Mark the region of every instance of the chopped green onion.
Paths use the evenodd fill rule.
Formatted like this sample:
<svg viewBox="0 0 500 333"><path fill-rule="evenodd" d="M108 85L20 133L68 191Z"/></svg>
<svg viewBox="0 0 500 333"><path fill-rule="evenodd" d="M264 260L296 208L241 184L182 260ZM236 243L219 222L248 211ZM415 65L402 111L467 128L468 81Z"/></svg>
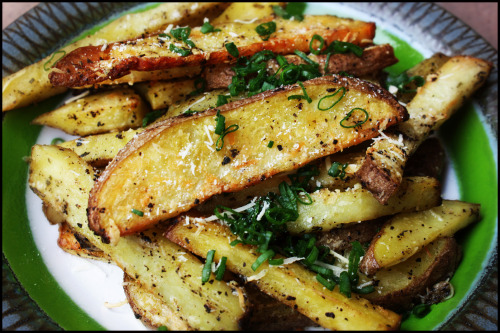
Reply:
<svg viewBox="0 0 500 333"><path fill-rule="evenodd" d="M310 52L314 54L315 55L319 55L324 46L325 41L324 40L320 35L315 34L311 39L309 46ZM318 48L316 50L313 46L313 44L315 40L319 41L320 44Z"/></svg>
<svg viewBox="0 0 500 333"><path fill-rule="evenodd" d="M57 50L59 51L54 52L51 57L48 61L44 63L44 70L49 72L50 68L54 67L56 63L60 60L66 55L66 51L62 50ZM49 65L56 55L60 53L62 53L62 55L55 61L54 62L51 66L47 67L47 65Z"/></svg>
<svg viewBox="0 0 500 333"><path fill-rule="evenodd" d="M276 31L276 24L274 21L270 21L270 22L263 23L257 26L256 29L255 29L258 34L262 37L263 41L267 41L270 37L270 35Z"/></svg>
<svg viewBox="0 0 500 333"><path fill-rule="evenodd" d="M278 258L276 259L269 259L269 264L273 266L278 266L283 264L284 263L284 259L282 258Z"/></svg>
<svg viewBox="0 0 500 333"><path fill-rule="evenodd" d="M328 68L329 62L331 55L331 53L329 53L328 52L327 57L325 61L324 71L326 75L328 72Z"/></svg>
<svg viewBox="0 0 500 333"><path fill-rule="evenodd" d="M360 259L364 254L364 251L359 241L355 241L353 242L352 243L352 247L348 260L348 271L347 271L350 279L353 284L356 285L359 279L358 270Z"/></svg>
<svg viewBox="0 0 500 333"><path fill-rule="evenodd" d="M60 143L64 142L66 141L61 138L57 137L55 138L51 141L51 145L56 145Z"/></svg>
<svg viewBox="0 0 500 333"><path fill-rule="evenodd" d="M168 38L170 41L171 37L171 36L167 34L163 33L161 33L157 36L163 38Z"/></svg>
<svg viewBox="0 0 500 333"><path fill-rule="evenodd" d="M322 111L326 111L330 109L336 105L344 96L346 92L346 88L342 87L341 87L333 94L325 96L319 100L318 105L318 109ZM326 99L331 97L335 97L341 90L342 92L342 93L340 97L332 103L329 107L325 108L322 108L321 105L322 101Z"/></svg>
<svg viewBox="0 0 500 333"><path fill-rule="evenodd" d="M181 114L189 115L201 112L203 112L203 110L193 110L189 109L185 111Z"/></svg>
<svg viewBox="0 0 500 333"><path fill-rule="evenodd" d="M223 256L220 261L219 265L215 273L216 275L216 280L221 281L223 278L225 272L227 257Z"/></svg>
<svg viewBox="0 0 500 333"><path fill-rule="evenodd" d="M167 112L167 109L160 109L158 110L152 111L147 113L143 119L142 122L142 127L145 127L152 122L160 117Z"/></svg>
<svg viewBox="0 0 500 333"><path fill-rule="evenodd" d="M215 121L216 121L215 134L220 135L222 135L225 129L225 117L222 115L220 115L220 111L218 110L217 110Z"/></svg>
<svg viewBox="0 0 500 333"><path fill-rule="evenodd" d="M206 261L202 271L202 283L205 283L209 281L211 272L211 267L213 260L215 252L215 250L209 250L206 257Z"/></svg>
<svg viewBox="0 0 500 333"><path fill-rule="evenodd" d="M349 298L351 297L351 281L350 281L348 273L346 271L342 271L344 272L341 272L340 277L339 289L341 293L342 293Z"/></svg>
<svg viewBox="0 0 500 333"><path fill-rule="evenodd" d="M239 57L239 53L238 49L234 43L232 42L225 44L226 49L230 55L236 58L238 58Z"/></svg>
<svg viewBox="0 0 500 333"><path fill-rule="evenodd" d="M205 91L207 83L207 82L204 78L200 77L194 81L195 90L189 93L188 96L194 96L199 94Z"/></svg>
<svg viewBox="0 0 500 333"><path fill-rule="evenodd" d="M271 140L271 142L270 140L267 146L268 148L272 148L274 143L275 142Z"/></svg>
<svg viewBox="0 0 500 333"><path fill-rule="evenodd" d="M334 162L331 166L328 171L328 175L329 175L332 177L339 177L340 179L344 179L345 175L345 169L348 165L348 163L341 164L338 162ZM340 170L339 168L340 166Z"/></svg>
<svg viewBox="0 0 500 333"><path fill-rule="evenodd" d="M218 95L217 100L216 107L218 107L228 103L228 97L224 95Z"/></svg>
<svg viewBox="0 0 500 333"><path fill-rule="evenodd" d="M358 294L367 294L371 293L375 291L375 289L373 285L370 285L360 288L357 287L353 288L353 291Z"/></svg>
<svg viewBox="0 0 500 333"><path fill-rule="evenodd" d="M224 144L224 137L228 134L233 132L239 129L239 125L235 124L232 125L224 129L223 133L220 135L216 142L216 150L219 151L223 148Z"/></svg>
<svg viewBox="0 0 500 333"><path fill-rule="evenodd" d="M285 8L285 9L277 5L276 5L272 7L275 14L286 19L291 19L293 18L295 20L302 21L304 17L303 16L304 11L306 6L306 4L302 2L289 2Z"/></svg>
<svg viewBox="0 0 500 333"><path fill-rule="evenodd" d="M318 68L319 64L307 57L307 55L303 52L299 50L295 50L294 53L300 57L309 64Z"/></svg>
<svg viewBox="0 0 500 333"><path fill-rule="evenodd" d="M360 126L366 122L369 118L369 115L367 111L361 108L354 108L340 121L340 125L345 128L353 128L359 126ZM361 111L365 114L365 118L364 120L355 122L354 125L348 126L344 124L343 123L349 119L355 110L359 110Z"/></svg>
<svg viewBox="0 0 500 333"><path fill-rule="evenodd" d="M160 326L156 329L159 331L168 331L168 328L165 326Z"/></svg>
<svg viewBox="0 0 500 333"><path fill-rule="evenodd" d="M425 83L425 79L421 76L416 76L408 77L407 73L404 72L397 76L388 76L387 80L386 81L386 90L390 85L395 86L403 93L412 93L416 92L416 89L406 89L405 86L406 86L413 81L414 81L416 86L419 87L423 86Z"/></svg>
<svg viewBox="0 0 500 333"><path fill-rule="evenodd" d="M191 49L180 48L175 46L174 44L170 44L169 46L169 50L173 52L177 53L182 56L187 56L191 54L192 53Z"/></svg>
<svg viewBox="0 0 500 333"><path fill-rule="evenodd" d="M316 277L317 281L319 282L329 290L332 291L334 288L336 284L334 281L331 281L326 279L322 276L319 274L317 274Z"/></svg>
<svg viewBox="0 0 500 333"><path fill-rule="evenodd" d="M431 310L430 306L427 304L419 304L412 309L412 312L416 317L421 318L425 317Z"/></svg>
<svg viewBox="0 0 500 333"><path fill-rule="evenodd" d="M351 52L355 54L356 56L361 57L363 52L363 50L361 47L351 43L347 42L337 41L333 41L327 48L324 53L340 53L345 54L343 53Z"/></svg>
<svg viewBox="0 0 500 333"><path fill-rule="evenodd" d="M191 48L192 48L196 47L194 43L189 39L188 38L192 29L189 27L179 27L181 28L172 29L170 32L174 38L178 39L176 40L181 40L185 43Z"/></svg>
<svg viewBox="0 0 500 333"><path fill-rule="evenodd" d="M263 263L268 259L273 257L275 254L276 253L272 250L270 249L260 255L252 265L251 267L253 271L256 271L261 265Z"/></svg>
<svg viewBox="0 0 500 333"><path fill-rule="evenodd" d="M310 103L312 102L312 100L308 95L306 90L302 83L303 82L298 82L299 86L301 87L304 94L305 95L293 95L288 97L288 100L295 99L300 99L304 98L305 99Z"/></svg>
<svg viewBox="0 0 500 333"><path fill-rule="evenodd" d="M306 264L311 265L316 262L319 253L319 249L315 246L314 246L307 257L305 258L305 262Z"/></svg>
<svg viewBox="0 0 500 333"><path fill-rule="evenodd" d="M220 29L216 29L207 21L208 22L204 22L200 29L201 33L206 34L212 32L218 32L222 30Z"/></svg>
<svg viewBox="0 0 500 333"><path fill-rule="evenodd" d="M142 211L134 209L131 209L131 212L141 217L145 214L142 212Z"/></svg>

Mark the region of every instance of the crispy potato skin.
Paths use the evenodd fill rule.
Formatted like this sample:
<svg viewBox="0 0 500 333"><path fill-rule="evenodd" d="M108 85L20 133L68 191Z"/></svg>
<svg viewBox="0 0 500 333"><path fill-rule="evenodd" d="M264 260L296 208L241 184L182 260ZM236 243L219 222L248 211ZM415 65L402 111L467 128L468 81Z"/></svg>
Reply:
<svg viewBox="0 0 500 333"><path fill-rule="evenodd" d="M234 133L234 146L230 144L219 152L211 151L203 143L204 138L192 139L192 135L207 137L202 127L212 124L218 110L214 109L188 117L177 117L160 122L140 134L126 145L104 171L91 192L88 215L91 229L108 241L112 238L116 242L120 235L130 234L144 229L160 220L176 216L216 194L236 191L259 182L280 172L293 170L311 161L372 138L379 128L389 126L407 118L407 111L387 91L361 80L339 76L328 76L307 81L303 84L316 98L310 106L304 101L287 100L287 96L303 91L297 84L261 93L250 98L236 101L217 108L226 118L226 124L237 121L240 129ZM112 189L123 185L114 184L116 178L129 182L133 171L141 179L140 173L148 171L150 176L143 181L150 182L151 174L147 169L160 162L156 159L143 165L143 170L136 165L129 171L125 171L124 166L129 167L146 157L160 156L155 145L163 145L166 139L178 141L175 145L171 144L163 149L161 154L173 155L165 163L183 162L189 164L188 158L208 159L202 171L208 173L196 181L198 173L190 174L189 182L195 182L191 193L185 185L182 193L176 190L160 201L152 192L153 200L146 198L145 205L133 202L144 194L131 189L124 191L134 197L124 200L132 206L128 211L124 206L114 212L117 204L112 202L117 194ZM343 128L338 124L339 120L328 122L327 116L333 119L336 115L316 109L320 91L345 87L349 92L342 103L360 103L360 99L370 98L370 121L358 128ZM270 150L255 133L273 126L276 120L297 127L310 142L301 147L294 138L288 143L291 137L282 135L281 131L271 134L284 145ZM186 155L179 159L184 146L197 143L196 153L201 157ZM150 212L153 205L157 211L140 217L130 213L132 208ZM186 177L182 168L172 165L172 172L176 172L175 178ZM215 158L222 160L228 154L233 157L229 164L219 164ZM157 191L160 187L143 184L140 188ZM262 117L263 122L247 121L250 114L254 117ZM230 169L235 172L223 172L228 178L217 176L221 171ZM187 143L183 132L199 131L189 135ZM161 196L165 196L169 187L162 186ZM162 163L161 173L167 172L169 167ZM300 111L304 114L303 118L295 117ZM263 158L254 157L262 150ZM127 177L117 176L123 172L127 172ZM175 198L171 195L182 195L187 197ZM269 168L268 159L275 166ZM234 149L241 153L233 156ZM115 214L120 211L120 219Z"/></svg>
<svg viewBox="0 0 500 333"><path fill-rule="evenodd" d="M237 59L228 53L224 45L232 40L238 48L239 56L250 56L262 50L270 50L278 54L287 54L299 50L305 52L309 50L309 42L313 35L317 34L322 36L326 42L346 39L350 42L364 46L374 38L376 24L339 18L331 16L306 16L302 22L294 22L279 18L274 21L280 27L274 36L265 41L255 32L255 27L260 24L272 20L272 16L251 24L233 23L217 26L221 28L222 32L214 34L216 40L207 40L198 28L194 28L190 35L190 39L197 47L191 54L184 56L169 50L168 46L171 42L160 43L157 35L105 45L82 47L71 52L61 59L49 75L50 82L56 87L80 87L94 84L107 80L113 80L128 74L133 70L142 71L162 70L174 67L206 65L228 62L233 62ZM233 29L239 35L244 35L245 39L236 39L225 32Z"/></svg>
<svg viewBox="0 0 500 333"><path fill-rule="evenodd" d="M57 243L60 248L66 252L78 256L91 259L95 259L104 261L108 263L112 263L113 262L111 258L108 254L94 246L90 243L88 239L74 231L68 223L64 222L59 224L59 235Z"/></svg>
<svg viewBox="0 0 500 333"><path fill-rule="evenodd" d="M325 73L325 66L327 55L311 56L311 59L319 63L320 72L324 75L330 73L346 72L357 77L378 72L384 68L399 62L395 56L392 46L388 44L384 44L366 48L360 58L351 53L343 54L334 54L329 59L327 71ZM232 78L235 74L231 68L232 64L219 64L206 67L203 74L207 82L207 89L213 89L226 88L232 82ZM289 63L298 64L302 64L306 61L295 55L284 56ZM274 72L280 67L276 61L272 60L268 62L268 68Z"/></svg>
<svg viewBox="0 0 500 333"><path fill-rule="evenodd" d="M418 304L422 301L419 296L425 296L428 290L437 283L451 277L454 273L461 259L461 249L453 237L445 237L436 240L410 258L405 262L378 272L373 279L380 280L381 284L376 287L376 291L363 296L374 303L397 312L411 309L414 304ZM380 293L376 292L380 289Z"/></svg>

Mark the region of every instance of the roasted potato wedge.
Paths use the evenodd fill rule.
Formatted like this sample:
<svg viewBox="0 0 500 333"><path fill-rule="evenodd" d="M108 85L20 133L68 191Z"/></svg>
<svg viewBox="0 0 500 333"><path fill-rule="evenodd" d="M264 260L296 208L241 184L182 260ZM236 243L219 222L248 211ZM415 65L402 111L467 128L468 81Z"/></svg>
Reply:
<svg viewBox="0 0 500 333"><path fill-rule="evenodd" d="M221 14L210 22L211 24L215 25L219 25L225 23L235 22L240 21L255 21L255 20L270 16L274 14L272 6L279 6L283 7L285 3L281 2L267 2L263 3L249 2L234 2L229 5Z"/></svg>
<svg viewBox="0 0 500 333"><path fill-rule="evenodd" d="M250 266L259 256L255 246L239 244L233 247L229 244L237 238L228 227L217 222L195 222L193 218L179 217L176 223L169 228L165 235L169 239L200 256L205 256L209 250L215 249L215 260L219 260L223 256L227 257L226 267L233 272L244 276L248 281L252 281L260 290L292 307L325 328L335 330L393 330L398 329L401 317L393 312L371 304L366 300L354 294L349 298L339 292L338 287L330 291L322 286L315 278L315 274L297 263L278 266L269 266L266 260L254 273Z"/></svg>
<svg viewBox="0 0 500 333"><path fill-rule="evenodd" d="M93 181L93 169L71 150L51 145L35 145L32 149L29 184L35 193L66 217L66 222L77 232L84 237L93 245L111 257L113 261L129 275L140 281L143 286L163 299L175 317L171 321L177 323L181 321L191 329L206 330L237 329L246 312L247 305L235 291L244 292L234 283L229 284L212 278L208 283L202 284L200 276L203 265L196 257L161 236L162 231L153 229L143 233L123 238L118 246L112 246L105 244L89 229L85 211L87 207L90 185Z"/></svg>
<svg viewBox="0 0 500 333"><path fill-rule="evenodd" d="M448 119L486 80L493 66L489 61L467 56L456 56L449 59L445 64L441 66L437 75L429 75L425 84L420 88L415 96L407 106L411 118L403 124L396 126L376 140L366 152L366 156L362 165L356 173L363 186L372 192L379 202L385 204L395 192L401 182L405 165L408 158L414 152L421 142L427 138L431 131L438 129L442 123Z"/></svg>
<svg viewBox="0 0 500 333"><path fill-rule="evenodd" d="M423 211L411 213L402 213L395 216L386 223L372 241L368 250L360 263L360 271L367 275L372 275L380 269L393 266L408 259L428 244L440 237L452 236L454 233L479 219L479 211L480 205L459 201L443 200L442 205Z"/></svg>
<svg viewBox="0 0 500 333"><path fill-rule="evenodd" d="M323 231L328 231L346 224L376 219L377 218L402 212L417 211L425 210L441 204L441 190L439 182L435 178L423 177L404 178L400 191L390 199L388 205L381 205L369 191L363 189L359 186L345 191L331 191L327 189L322 189L310 194L313 203L309 205L299 205L298 209L299 215L298 220L291 222L287 222L287 228L290 233L295 234Z"/></svg>
<svg viewBox="0 0 500 333"><path fill-rule="evenodd" d="M2 110L5 111L29 105L66 91L64 87L54 87L50 82L48 76L49 71L45 69L52 65L64 54L83 46L104 44L113 41L129 39L164 30L169 24L176 25L200 25L205 17L213 18L219 15L229 4L225 3L184 3L164 3L152 9L138 13L126 15L112 22L95 33L81 40L67 46L40 61L2 79ZM132 79L128 77L124 82L128 82ZM163 79L170 77L163 75Z"/></svg>
<svg viewBox="0 0 500 333"><path fill-rule="evenodd" d="M379 270L373 277L375 288L374 292L363 296L371 301L371 302L400 313L406 310L410 310L413 306L421 303L428 290L437 283L452 277L454 272L460 261L461 256L460 249L454 238L448 237L439 238L430 243L407 260L394 266Z"/></svg>
<svg viewBox="0 0 500 333"><path fill-rule="evenodd" d="M150 105L153 110L168 108L173 105L186 98L191 93L196 90L194 82L194 79L183 79L185 80L167 81L151 81L134 85L134 89L138 91Z"/></svg>
<svg viewBox="0 0 500 333"><path fill-rule="evenodd" d="M57 243L60 248L66 252L80 257L92 259L100 260L104 261L108 263L113 263L113 262L110 256L90 243L88 239L73 230L70 225L65 222L59 224L59 235Z"/></svg>
<svg viewBox="0 0 500 333"><path fill-rule="evenodd" d="M175 118L161 122L143 132L127 144L105 170L91 193L89 201L89 222L92 229L115 245L120 236L136 232L154 224L160 220L175 216L219 193L237 191L281 172L293 170L313 160L333 153L371 138L378 131L406 118L405 109L393 99L392 95L376 86L357 79L331 75L307 81L303 85L312 103L288 97L303 93L300 85L292 85L264 92L247 99L233 102L211 110L188 117ZM344 97L326 113L318 109L318 102L334 89L346 89ZM238 130L218 138L212 131L218 112L224 116L225 131L230 128ZM361 107L369 115L353 112ZM133 209L143 212L143 216L131 213ZM268 142L275 141L275 148L268 148ZM357 116L366 121L359 125ZM280 130L286 124L287 131ZM350 127L346 126L352 122L356 122Z"/></svg>
<svg viewBox="0 0 500 333"><path fill-rule="evenodd" d="M236 57L230 54L225 45L229 43L234 43L238 50L239 56L250 56L262 50L270 50L278 54L287 54L299 50L306 53L309 49L309 41L315 35L321 35L325 42L329 43L335 40L341 40L364 46L373 39L375 31L375 24L330 16L305 16L303 21L281 19L279 16L274 21L279 28L272 37L264 41L255 29L260 24L270 21L272 17L251 23L228 23L215 26L222 31L212 33L211 38L207 38L197 27L191 30L189 37L189 45L184 41L176 41L173 37L167 41L162 37L155 35L130 41L126 41L97 46L82 47L69 53L56 63L54 70L49 74L50 81L54 86L79 87L96 84L105 80L113 80L123 76L134 70L146 71L166 69L176 67L206 65L236 61ZM184 54L179 48L186 50Z"/></svg>
<svg viewBox="0 0 500 333"><path fill-rule="evenodd" d="M149 110L147 103L137 94L131 88L121 88L100 92L74 100L52 111L43 114L35 118L31 123L38 125L45 125L50 127L57 128L71 135L80 136L128 130L128 129L140 127L143 119Z"/></svg>

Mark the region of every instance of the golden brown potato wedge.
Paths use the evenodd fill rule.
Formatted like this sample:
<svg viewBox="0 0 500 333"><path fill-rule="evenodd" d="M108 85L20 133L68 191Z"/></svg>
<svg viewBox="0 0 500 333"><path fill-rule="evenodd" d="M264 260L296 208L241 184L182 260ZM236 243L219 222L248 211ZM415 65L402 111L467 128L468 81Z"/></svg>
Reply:
<svg viewBox="0 0 500 333"><path fill-rule="evenodd" d="M461 201L443 200L442 205L423 211L411 213L403 213L396 215L386 223L372 241L368 250L360 263L360 271L367 275L372 275L380 269L393 266L408 259L428 244L440 237L452 236L454 233L479 219L479 211L480 205Z"/></svg>
<svg viewBox="0 0 500 333"><path fill-rule="evenodd" d="M407 106L411 118L404 123L400 124L384 134L367 149L365 160L356 173L363 186L372 192L377 199L383 204L394 194L400 184L407 159L416 149L422 141L426 139L432 130L436 130L445 121L484 83L492 68L492 64L484 60L467 56L456 56L451 58L441 67L436 75L429 75L424 86L420 87L416 95Z"/></svg>
<svg viewBox="0 0 500 333"><path fill-rule="evenodd" d="M214 25L219 25L224 23L242 21L249 22L266 17L270 16L274 14L272 6L279 6L283 7L285 3L281 2L235 2L229 5L219 16L209 22Z"/></svg>
<svg viewBox="0 0 500 333"><path fill-rule="evenodd" d="M201 24L205 17L213 18L219 15L229 4L225 3L182 3L165 3L149 10L138 13L128 14L110 23L95 33L65 47L44 59L2 79L2 110L6 111L35 103L66 91L65 87L53 87L48 77L49 70L44 69L49 67L60 58L63 53L67 53L80 47L91 45L98 45L114 41L129 39L163 30L170 24L183 26L188 25L197 26ZM126 78L124 82L129 82L132 78ZM163 75L163 79L170 77Z"/></svg>
<svg viewBox="0 0 500 333"><path fill-rule="evenodd" d="M194 83L195 79L183 79L185 80L167 81L151 81L134 85L134 89L138 91L150 105L153 110L156 110L169 107L184 99L192 92L196 90Z"/></svg>
<svg viewBox="0 0 500 333"><path fill-rule="evenodd" d="M70 225L65 222L59 224L59 235L57 243L60 248L66 252L80 257L92 259L100 260L104 261L108 263L113 263L111 257L106 253L100 249L91 244L88 239L73 230Z"/></svg>
<svg viewBox="0 0 500 333"><path fill-rule="evenodd" d="M296 221L287 222L287 228L290 233L295 234L325 231L340 227L345 224L371 220L384 216L391 215L402 212L419 211L435 207L441 203L441 190L439 182L435 178L423 177L411 177L403 179L399 192L392 196L387 205L380 204L370 192L358 186L344 191L331 191L327 189L322 189L310 194L313 203L309 205L298 205L299 216Z"/></svg>
<svg viewBox="0 0 500 333"><path fill-rule="evenodd" d="M143 38L104 45L83 47L73 51L58 61L54 69L49 75L51 83L55 86L78 87L95 84L106 80L113 80L123 76L134 70L145 71L165 69L176 67L206 65L236 61L236 57L230 54L225 45L232 42L238 49L239 56L250 56L262 50L270 50L278 54L287 54L299 50L303 52L309 52L309 40L315 35L321 35L325 42L329 43L335 40L341 40L364 46L373 39L375 31L375 24L330 16L305 16L303 21L276 18L277 31L265 41L255 30L257 26L273 19L271 17L251 23L228 23L215 26L222 31L211 33L210 39L197 28L192 29L189 36L190 46L184 41L176 41L173 36L169 41L158 35L154 35ZM181 55L179 48L184 49L190 54ZM171 50L170 46L178 48ZM196 48L192 46L193 42Z"/></svg>
<svg viewBox="0 0 500 333"><path fill-rule="evenodd" d="M460 261L461 256L460 249L454 238L447 237L437 239L426 246L407 260L394 266L379 270L373 277L375 289L373 293L367 294L362 296L372 301L371 302L400 313L413 307L413 305L420 304L428 289L439 282L451 278ZM360 277L362 283L364 278Z"/></svg>
<svg viewBox="0 0 500 333"><path fill-rule="evenodd" d="M219 193L237 191L281 172L293 170L313 160L333 153L371 138L378 131L406 118L405 109L386 91L359 79L336 76L327 76L304 82L303 86L311 100L288 98L304 93L299 85L287 86L266 92L188 117L178 117L161 122L141 133L126 146L107 167L92 191L89 201L89 223L93 230L115 244L120 236L136 232L154 224L160 220L175 216ZM318 109L318 104L332 92L345 89L345 96L327 112ZM238 128L224 137L215 135L216 116L219 111L225 118L225 131ZM133 210L143 212L142 216L132 213ZM275 141L272 148L267 147L270 141Z"/></svg>
<svg viewBox="0 0 500 333"><path fill-rule="evenodd" d="M149 110L147 103L137 94L131 88L119 88L100 92L79 98L68 103L52 111L43 114L35 118L31 124L44 125L60 129L69 134L77 136L82 136L127 130L131 128L136 128L142 126L142 120Z"/></svg>
<svg viewBox="0 0 500 333"><path fill-rule="evenodd" d="M244 276L248 281L252 281L261 291L292 307L326 329L337 330L394 330L399 328L401 317L393 312L372 304L368 301L354 294L349 298L339 292L338 286L331 291L327 289L317 281L314 274L298 263L294 263L278 266L269 266L266 260L255 272L250 267L260 255L254 246L239 244L233 247L229 243L238 238L230 232L229 227L216 222L195 222L193 218L179 217L176 223L169 228L165 235L171 240L200 256L205 256L209 250L215 249L215 260L219 260L223 256L227 257L226 267L233 272Z"/></svg>
<svg viewBox="0 0 500 333"><path fill-rule="evenodd" d="M181 321L192 329L205 330L237 329L246 312L247 306L243 298L239 296L245 294L235 283L229 284L212 278L208 283L203 284L201 280L202 263L194 256L161 236L162 231L155 229L136 235L125 236L117 246L111 246L103 243L100 238L89 229L85 211L86 211L91 184L93 180L92 168L71 150L51 145L35 145L32 150L30 169L29 185L37 195L65 216L68 224L93 245L111 257L113 261L129 275L140 281L145 288L161 297L175 317L172 322ZM240 292L233 294L234 289Z"/></svg>

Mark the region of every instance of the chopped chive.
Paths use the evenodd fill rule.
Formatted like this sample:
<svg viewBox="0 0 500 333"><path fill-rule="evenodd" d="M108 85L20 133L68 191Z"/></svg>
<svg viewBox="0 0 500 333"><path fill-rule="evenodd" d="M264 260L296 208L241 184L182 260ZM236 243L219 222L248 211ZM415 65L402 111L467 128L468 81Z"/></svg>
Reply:
<svg viewBox="0 0 500 333"><path fill-rule="evenodd" d="M213 260L215 252L215 250L209 250L206 257L206 261L202 271L202 283L205 283L209 281L211 272L211 267Z"/></svg>
<svg viewBox="0 0 500 333"><path fill-rule="evenodd" d="M269 259L269 264L274 266L278 266L283 264L284 263L284 259L282 258L278 258L276 259Z"/></svg>
<svg viewBox="0 0 500 333"><path fill-rule="evenodd" d="M215 273L216 275L216 280L221 281L223 278L225 272L226 266L227 257L223 256L220 261L219 265Z"/></svg>
<svg viewBox="0 0 500 333"><path fill-rule="evenodd" d="M342 293L349 298L351 297L351 281L350 281L348 273L346 271L342 271L344 272L341 272L340 277L339 289L341 293Z"/></svg>
<svg viewBox="0 0 500 333"><path fill-rule="evenodd" d="M360 288L357 287L353 288L353 291L358 294L367 294L371 293L375 291L375 289L373 285L370 285Z"/></svg>
<svg viewBox="0 0 500 333"><path fill-rule="evenodd" d="M206 34L212 32L218 32L222 30L220 29L216 29L207 21L208 22L204 22L200 29L201 33Z"/></svg>
<svg viewBox="0 0 500 333"><path fill-rule="evenodd" d="M145 214L142 212L142 211L134 209L131 209L131 212L141 217Z"/></svg>
<svg viewBox="0 0 500 333"><path fill-rule="evenodd" d="M317 281L319 282L329 290L332 291L334 288L336 284L334 281L331 281L326 279L322 276L319 274L317 274L316 277Z"/></svg>
<svg viewBox="0 0 500 333"><path fill-rule="evenodd" d="M225 127L225 117L222 115L220 115L220 111L218 110L217 109L216 117L215 122L216 120L215 134L220 135L222 135L224 131Z"/></svg>
<svg viewBox="0 0 500 333"><path fill-rule="evenodd" d="M315 34L311 39L309 46L310 52L314 54L315 55L319 55L324 46L325 41L324 40L320 35ZM319 41L320 44L318 48L316 50L313 46L315 40Z"/></svg>
<svg viewBox="0 0 500 333"><path fill-rule="evenodd" d="M319 252L318 248L315 246L314 246L307 257L306 257L304 261L309 265L313 264L316 260L318 256Z"/></svg>
<svg viewBox="0 0 500 333"><path fill-rule="evenodd" d="M218 95L216 105L216 107L218 107L228 103L228 97L224 95Z"/></svg>
<svg viewBox="0 0 500 333"><path fill-rule="evenodd" d="M253 271L256 271L261 265L263 263L268 259L273 257L275 254L275 252L273 250L269 249L259 256L256 260L252 265L251 267Z"/></svg>
<svg viewBox="0 0 500 333"><path fill-rule="evenodd" d="M345 175L345 169L348 165L348 163L346 163L342 164L338 162L334 162L331 166L328 171L328 175L329 175L332 177L339 177L340 179L344 179ZM340 166L340 170L339 168Z"/></svg>
<svg viewBox="0 0 500 333"><path fill-rule="evenodd" d="M191 54L192 53L191 49L180 48L175 46L174 44L170 44L169 46L169 50L173 52L177 53L182 56L187 56Z"/></svg>
<svg viewBox="0 0 500 333"><path fill-rule="evenodd" d="M272 148L274 143L275 142L271 140L271 142L270 140L267 146L268 148Z"/></svg>
<svg viewBox="0 0 500 333"><path fill-rule="evenodd" d="M51 145L56 145L60 143L65 142L62 138L57 137L55 138L51 141Z"/></svg>
<svg viewBox="0 0 500 333"><path fill-rule="evenodd" d="M238 58L239 57L239 53L238 49L234 43L232 42L225 44L226 49L230 55L236 58Z"/></svg>
<svg viewBox="0 0 500 333"><path fill-rule="evenodd" d="M342 87L340 87L334 94L328 95L321 98L318 103L318 109L322 111L326 111L330 109L336 105L341 100L342 100L346 92L346 88ZM321 106L322 101L328 98L335 97L341 90L342 92L341 96L332 103L329 107L323 108Z"/></svg>
<svg viewBox="0 0 500 333"><path fill-rule="evenodd" d="M304 98L305 99L310 103L312 102L312 100L308 95L306 90L302 83L302 82L299 81L298 83L300 87L301 87L304 94L305 95L293 95L288 97L288 100L295 99L300 99Z"/></svg>
<svg viewBox="0 0 500 333"><path fill-rule="evenodd" d="M165 109L160 109L158 110L152 111L147 113L143 119L142 122L142 127L145 127L152 122L160 117L168 111Z"/></svg>
<svg viewBox="0 0 500 333"><path fill-rule="evenodd" d="M62 50L57 50L59 51L54 52L51 57L48 61L44 63L44 67L43 67L45 71L49 71L50 69L50 68L54 67L56 63L60 60L66 55L66 51ZM62 55L55 61L54 62L51 66L47 67L47 65L49 65L56 55L60 53L62 53Z"/></svg>
<svg viewBox="0 0 500 333"><path fill-rule="evenodd" d="M159 326L157 329L157 331L168 331L168 328L165 326Z"/></svg>
<svg viewBox="0 0 500 333"><path fill-rule="evenodd" d="M318 63L314 61L307 57L307 55L303 52L299 50L295 50L294 53L300 57L309 64L313 66L318 67L319 65Z"/></svg>
<svg viewBox="0 0 500 333"><path fill-rule="evenodd" d="M353 128L359 126L360 126L366 122L369 118L369 115L367 111L361 108L354 108L340 121L340 125L345 128ZM362 111L365 115L366 116L364 120L355 122L354 125L348 126L344 125L343 123L348 120L355 110L359 110Z"/></svg>
<svg viewBox="0 0 500 333"><path fill-rule="evenodd" d="M327 53L340 53L345 54L343 53L351 52L355 54L356 56L361 57L363 53L363 49L359 46L348 42L337 41L333 41L326 49L324 52Z"/></svg>
<svg viewBox="0 0 500 333"><path fill-rule="evenodd" d="M239 125L235 124L233 124L225 129L223 133L219 137L216 142L216 150L219 151L223 148L224 144L224 137L228 134L233 132L239 129Z"/></svg>
<svg viewBox="0 0 500 333"><path fill-rule="evenodd" d="M257 26L255 30L261 36L263 41L267 41L270 37L270 35L276 31L276 24L273 20L269 22L263 23Z"/></svg>

